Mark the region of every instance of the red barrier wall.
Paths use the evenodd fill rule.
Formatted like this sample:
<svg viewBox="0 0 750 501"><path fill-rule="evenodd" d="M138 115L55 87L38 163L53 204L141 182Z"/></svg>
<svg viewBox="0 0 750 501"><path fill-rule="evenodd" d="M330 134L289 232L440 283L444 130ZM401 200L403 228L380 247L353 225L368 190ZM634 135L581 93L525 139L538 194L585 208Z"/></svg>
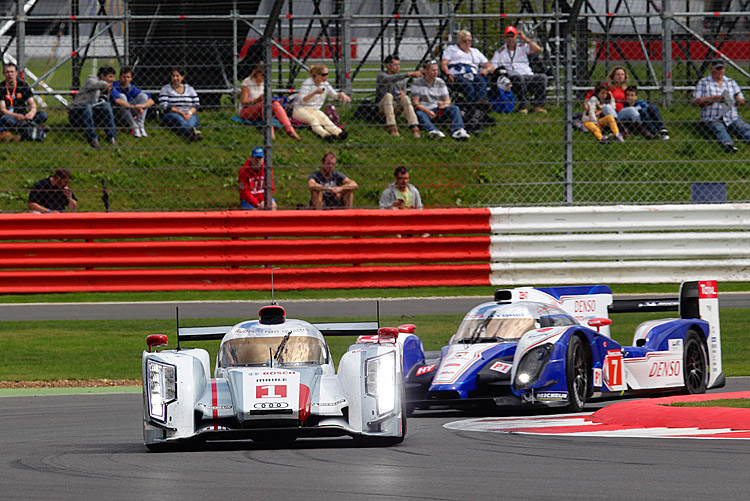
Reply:
<svg viewBox="0 0 750 501"><path fill-rule="evenodd" d="M0 292L13 293L92 291L197 290L241 289L270 290L270 266L274 267L275 287L281 290L315 288L394 287L455 285L489 285L489 211L485 209L386 211L381 210L172 213L0 214Z"/></svg>

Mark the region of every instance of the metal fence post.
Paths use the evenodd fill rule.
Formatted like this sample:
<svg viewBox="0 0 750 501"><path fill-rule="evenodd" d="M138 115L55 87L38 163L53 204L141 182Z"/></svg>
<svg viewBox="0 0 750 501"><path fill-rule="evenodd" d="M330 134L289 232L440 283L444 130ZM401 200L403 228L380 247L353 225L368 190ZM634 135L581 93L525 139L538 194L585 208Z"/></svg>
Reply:
<svg viewBox="0 0 750 501"><path fill-rule="evenodd" d="M662 105L667 106L671 105L673 101L673 94L674 90L673 83L673 76L672 72L673 68L672 57L672 29L673 25L672 20L671 0L663 0L661 13L663 42L662 49L662 62L663 72L662 76L663 86L663 94Z"/></svg>
<svg viewBox="0 0 750 501"><path fill-rule="evenodd" d="M338 83L339 89L343 90L346 94L351 95L352 91L352 83L350 78L351 72L351 24L350 1L342 0L341 23L341 30L340 34L341 40L341 51L340 58L342 73L341 75L337 72Z"/></svg>
<svg viewBox="0 0 750 501"><path fill-rule="evenodd" d="M26 36L25 27L26 15L24 12L24 4L23 0L16 0L17 13L16 20L16 35L17 57L17 67L21 72L25 70L26 64L26 53L25 40Z"/></svg>

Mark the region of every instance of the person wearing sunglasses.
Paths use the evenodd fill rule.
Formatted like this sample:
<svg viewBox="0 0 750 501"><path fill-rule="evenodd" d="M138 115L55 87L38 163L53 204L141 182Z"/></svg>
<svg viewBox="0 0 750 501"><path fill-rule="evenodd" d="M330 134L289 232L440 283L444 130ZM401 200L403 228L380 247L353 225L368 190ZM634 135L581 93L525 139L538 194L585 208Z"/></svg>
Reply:
<svg viewBox="0 0 750 501"><path fill-rule="evenodd" d="M514 26L509 26L505 29L504 36L505 44L493 54L491 62L497 68L504 68L511 82L514 94L518 103L520 113L527 114L531 104L531 109L538 113L546 114L548 112L543 107L546 101L546 74L534 74L529 62L529 57L541 52L541 47ZM519 38L522 43L518 43Z"/></svg>
<svg viewBox="0 0 750 501"><path fill-rule="evenodd" d="M328 97L347 103L351 102L351 98L342 91L336 91L328 81L329 71L325 65L312 65L309 70L309 77L303 83L294 104L293 118L298 121L311 127L314 133L326 140L344 140L348 133L339 127L320 109Z"/></svg>
<svg viewBox="0 0 750 501"><path fill-rule="evenodd" d="M474 119L484 122L487 114L492 108L487 95L489 79L494 70L494 66L482 52L472 46L473 41L471 32L464 30L457 32L457 44L448 46L443 52L441 62L441 68L446 77L448 83L455 83L459 85L461 91L471 109L467 110L470 114L479 113Z"/></svg>

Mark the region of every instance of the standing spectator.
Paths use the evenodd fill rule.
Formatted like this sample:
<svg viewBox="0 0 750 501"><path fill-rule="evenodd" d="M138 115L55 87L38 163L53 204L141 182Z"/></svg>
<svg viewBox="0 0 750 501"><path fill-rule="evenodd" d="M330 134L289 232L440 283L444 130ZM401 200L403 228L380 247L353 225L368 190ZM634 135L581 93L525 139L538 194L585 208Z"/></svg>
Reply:
<svg viewBox="0 0 750 501"><path fill-rule="evenodd" d="M145 120L149 108L155 104L150 94L147 93L132 84L133 74L132 68L125 66L120 69L119 80L112 83L112 91L110 99L114 105L115 121L124 124L131 130L134 137L139 138L148 136L145 127Z"/></svg>
<svg viewBox="0 0 750 501"><path fill-rule="evenodd" d="M242 208L247 210L260 209L265 209L265 184L264 151L262 147L257 147L252 150L250 158L245 162L239 172L238 181ZM276 202L272 198L272 211L277 209ZM272 184L272 194L274 190L274 186Z"/></svg>
<svg viewBox="0 0 750 501"><path fill-rule="evenodd" d="M395 55L388 55L384 61L386 71L381 71L376 77L376 100L381 114L385 116L387 130L394 137L400 136L396 122L396 117L402 114L406 115L407 122L412 132L413 136L417 138L421 137L417 118L411 101L406 91L406 86L410 77L417 78L422 76L422 71L413 71L405 73L399 73L400 67L400 58Z"/></svg>
<svg viewBox="0 0 750 501"><path fill-rule="evenodd" d="M639 117L635 123L637 128L648 140L654 137L658 134L664 140L669 140L670 138L659 111L656 106L648 103L644 100L638 99L637 91L637 87L633 86L629 86L625 91L626 99L623 109L631 107L638 111Z"/></svg>
<svg viewBox="0 0 750 501"><path fill-rule="evenodd" d="M72 211L76 210L77 206L77 198L71 189L68 185L71 178L70 170L62 168L63 169L57 169L51 177L43 179L34 184L30 192L28 200L28 209L32 212L39 213L64 212L68 209Z"/></svg>
<svg viewBox="0 0 750 501"><path fill-rule="evenodd" d="M325 207L340 207L351 208L353 205L353 190L358 188L357 183L339 171L335 170L337 163L337 156L332 152L326 152L322 158L322 164L321 169L311 174L308 179L308 187L311 193L311 205L316 209L322 209Z"/></svg>
<svg viewBox="0 0 750 501"><path fill-rule="evenodd" d="M264 86L263 65L257 65L253 69L248 77L241 82L241 90L240 103L242 107L239 112L239 118L252 122L257 122L262 120L264 116ZM272 100L272 110L274 115L282 125L287 135L295 139L300 139L297 133L291 123L284 108L279 101ZM272 130L273 137L275 140L275 135Z"/></svg>
<svg viewBox="0 0 750 501"><path fill-rule="evenodd" d="M334 139L343 140L347 138L347 132L340 128L320 109L328 97L339 100L346 103L351 102L351 98L342 91L338 92L328 83L329 69L324 65L312 65L309 70L309 77L303 83L294 104L293 119L310 126L315 134L326 140L330 141Z"/></svg>
<svg viewBox="0 0 750 501"><path fill-rule="evenodd" d="M438 75L438 63L433 60L427 62L424 67L423 77L416 79L412 86L412 99L419 121L428 133L429 138L444 138L445 134L436 127L433 122L437 117L444 117L450 120L451 124L450 128L452 138L462 140L470 138L470 136L464 127L464 123L460 109L456 106L451 104L451 99L446 84Z"/></svg>
<svg viewBox="0 0 750 501"><path fill-rule="evenodd" d="M734 153L738 151L729 133L735 134L750 145L750 126L738 115L737 106L744 106L745 102L743 93L736 82L732 79L725 76L724 60L718 59L711 62L711 75L700 79L694 90L694 105L701 107L700 117L702 122L716 137L726 152Z"/></svg>
<svg viewBox="0 0 750 501"><path fill-rule="evenodd" d="M392 209L396 210L403 209L423 209L420 193L417 188L409 183L410 178L409 173L406 167L402 165L397 167L394 172L395 181L388 186L382 193L379 203L380 209Z"/></svg>
<svg viewBox="0 0 750 501"><path fill-rule="evenodd" d="M603 135L602 128L608 126L619 142L624 142L623 136L620 132L615 119L614 115L604 115L603 110L604 106L610 105L614 105L614 99L608 89L606 84L600 84L595 89L591 96L586 102L586 111L583 117L583 123L586 127L596 138L601 143L608 143L609 137Z"/></svg>
<svg viewBox="0 0 750 501"><path fill-rule="evenodd" d="M540 113L547 113L544 107L546 100L546 88L547 76L542 74L534 74L529 62L529 56L541 53L541 48L538 44L527 37L522 31L518 31L514 26L507 26L504 35L505 44L493 54L491 64L496 68L504 68L512 84L513 91L518 103L520 113L527 114L530 106L529 95L532 95L531 110ZM519 44L518 39L524 42Z"/></svg>
<svg viewBox="0 0 750 501"><path fill-rule="evenodd" d="M185 71L181 68L176 67L170 71L170 83L161 88L159 96L159 104L163 112L161 120L164 126L181 135L189 141L202 141L202 132L198 130L199 120L196 112L201 102L194 88L188 84L184 83Z"/></svg>
<svg viewBox="0 0 750 501"><path fill-rule="evenodd" d="M49 130L46 125L42 126L47 119L47 113L43 110L38 110L33 96L33 92L28 84L18 76L17 66L12 63L4 64L3 71L5 81L0 86L4 86L4 98L0 103L0 126L10 132L20 134L23 139L30 139L43 140L45 132ZM31 122L40 127L36 138L21 132Z"/></svg>
<svg viewBox="0 0 750 501"><path fill-rule="evenodd" d="M109 95L112 89L112 85L115 80L115 69L109 66L100 67L96 76L92 75L88 76L74 98L69 113L69 121L73 127L84 129L87 140L91 147L96 149L100 147L97 135L96 126L104 128L107 140L112 145L116 145L116 131L113 111L109 101Z"/></svg>
<svg viewBox="0 0 750 501"><path fill-rule="evenodd" d="M484 123L485 115L492 109L487 96L488 76L493 73L494 67L482 52L472 46L472 34L468 31L462 30L457 33L457 44L448 46L442 54L441 68L447 79L451 83L455 82L459 85L473 115L482 115L477 119Z"/></svg>

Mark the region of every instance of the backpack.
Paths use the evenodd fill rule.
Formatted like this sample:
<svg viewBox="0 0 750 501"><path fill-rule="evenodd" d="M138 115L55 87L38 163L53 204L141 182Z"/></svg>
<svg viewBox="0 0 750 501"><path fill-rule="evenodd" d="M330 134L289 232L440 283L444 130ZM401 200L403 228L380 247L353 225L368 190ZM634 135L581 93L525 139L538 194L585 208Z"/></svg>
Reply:
<svg viewBox="0 0 750 501"><path fill-rule="evenodd" d="M26 120L21 123L19 129L20 136L23 141L35 141L40 142L45 140L46 136L45 132L41 128L38 124L32 121Z"/></svg>

